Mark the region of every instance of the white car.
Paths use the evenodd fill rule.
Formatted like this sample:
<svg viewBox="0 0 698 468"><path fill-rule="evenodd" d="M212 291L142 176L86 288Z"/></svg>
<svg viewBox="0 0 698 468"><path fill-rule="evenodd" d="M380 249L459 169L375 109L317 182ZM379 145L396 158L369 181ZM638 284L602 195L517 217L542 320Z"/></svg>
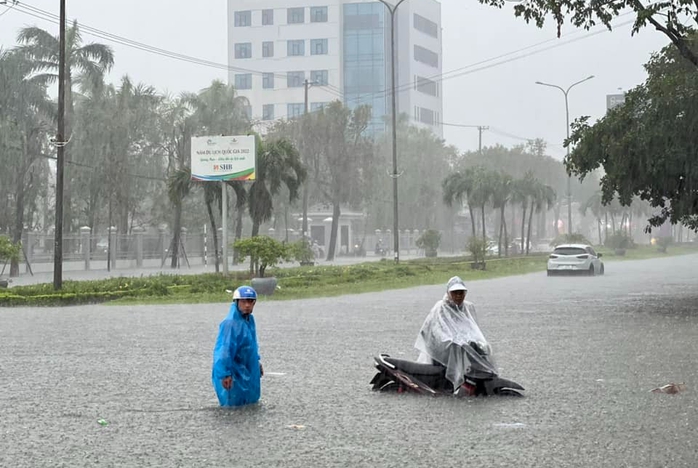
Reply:
<svg viewBox="0 0 698 468"><path fill-rule="evenodd" d="M593 248L589 245L581 244L563 244L555 247L554 251L550 254L547 265L547 272L548 276L560 274L585 274L591 276L604 274L604 265L600 258L603 254L597 254Z"/></svg>

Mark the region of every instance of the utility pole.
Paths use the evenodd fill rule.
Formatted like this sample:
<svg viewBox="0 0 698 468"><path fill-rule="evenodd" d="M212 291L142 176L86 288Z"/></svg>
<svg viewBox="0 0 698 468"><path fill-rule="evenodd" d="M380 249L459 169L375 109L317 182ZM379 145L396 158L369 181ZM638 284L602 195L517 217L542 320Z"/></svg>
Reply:
<svg viewBox="0 0 698 468"><path fill-rule="evenodd" d="M303 196L302 233L303 237L308 236L308 205L309 193L308 180L304 184ZM305 131L307 124L307 116L309 112L309 88L313 85L318 83L305 79L304 84L304 121L302 126ZM307 149L307 145L304 145L303 152L305 156ZM304 141L305 135L301 135L301 141Z"/></svg>
<svg viewBox="0 0 698 468"><path fill-rule="evenodd" d="M392 152L393 172L391 176L393 179L394 217L393 230L393 241L394 259L395 263L399 263L399 225L398 218L399 214L398 191L398 178L399 176L397 162L397 112L396 95L397 91L396 76L395 32L395 14L398 7L406 0L399 0L394 6L388 3L384 0L378 0L384 4L390 13L391 21L391 80L392 118Z"/></svg>
<svg viewBox="0 0 698 468"><path fill-rule="evenodd" d="M58 122L57 132L55 144L57 149L56 198L55 223L54 248L54 290L62 290L63 242L63 202L64 180L64 151L66 143L65 141L65 69L66 53L65 49L66 37L66 0L60 0L59 45L59 59Z"/></svg>
<svg viewBox="0 0 698 468"><path fill-rule="evenodd" d="M478 153L482 155L482 133L490 128L489 126L475 125L456 124L440 122L441 126L450 126L464 128L474 128L478 129L479 136Z"/></svg>
<svg viewBox="0 0 698 468"><path fill-rule="evenodd" d="M569 131L570 127L569 118L569 108L568 95L570 90L575 86L591 79L595 76L591 75L586 78L572 84L566 89L556 85L537 81L536 84L555 88L560 90L564 94L566 117L566 134L568 140L569 138ZM567 228L568 234L572 234L572 210L571 205L572 201L571 188L571 175L568 173L567 186L568 218L568 224ZM567 147L567 153L566 160L569 160L570 152L569 144Z"/></svg>
<svg viewBox="0 0 698 468"><path fill-rule="evenodd" d="M477 126L479 134L479 140L478 151L481 156L482 153L482 135L483 131L487 130L490 128L487 126Z"/></svg>

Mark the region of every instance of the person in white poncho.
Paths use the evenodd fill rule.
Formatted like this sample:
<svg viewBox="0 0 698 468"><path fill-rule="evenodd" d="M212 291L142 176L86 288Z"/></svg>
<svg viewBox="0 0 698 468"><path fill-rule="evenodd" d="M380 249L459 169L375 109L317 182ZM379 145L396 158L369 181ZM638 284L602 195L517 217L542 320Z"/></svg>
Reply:
<svg viewBox="0 0 698 468"><path fill-rule="evenodd" d="M446 377L453 385L454 391L458 390L465 380L465 375L471 373L471 367L475 367L480 376L484 374L496 377L497 373L491 361L482 357L482 353L488 356L492 353L490 347L476 322L475 309L474 304L464 300L468 290L461 278L454 276L448 281L445 296L435 304L426 318L415 343L415 348L420 351L418 362L436 364L446 367Z"/></svg>

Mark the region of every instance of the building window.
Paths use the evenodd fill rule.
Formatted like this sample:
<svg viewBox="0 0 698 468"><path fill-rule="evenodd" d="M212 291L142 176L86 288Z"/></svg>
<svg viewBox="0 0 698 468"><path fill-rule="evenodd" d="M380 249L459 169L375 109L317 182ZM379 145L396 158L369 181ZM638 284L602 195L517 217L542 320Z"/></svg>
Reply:
<svg viewBox="0 0 698 468"><path fill-rule="evenodd" d="M420 92L426 94L437 97L438 95L438 87L437 82L431 80L420 76L416 76L415 85L415 89Z"/></svg>
<svg viewBox="0 0 698 468"><path fill-rule="evenodd" d="M315 23L320 22L328 22L328 10L326 6L321 7L310 7L310 21Z"/></svg>
<svg viewBox="0 0 698 468"><path fill-rule="evenodd" d="M438 68L439 64L439 55L427 49L417 45L414 45L414 59L419 62L423 63L435 68Z"/></svg>
<svg viewBox="0 0 698 468"><path fill-rule="evenodd" d="M320 110L326 107L327 103L325 102L316 102L310 104L310 108L311 112L315 112Z"/></svg>
<svg viewBox="0 0 698 468"><path fill-rule="evenodd" d="M328 54L328 39L313 39L309 42L311 42L311 55L324 55Z"/></svg>
<svg viewBox="0 0 698 468"><path fill-rule="evenodd" d="M288 104L287 105L287 115L288 119L300 116L304 113L305 108L303 103L290 103Z"/></svg>
<svg viewBox="0 0 698 468"><path fill-rule="evenodd" d="M234 23L235 27L246 27L251 26L251 11L241 11L235 12L234 17Z"/></svg>
<svg viewBox="0 0 698 468"><path fill-rule="evenodd" d="M419 108L419 122L430 125L434 125L435 121L435 114L432 110L424 108Z"/></svg>
<svg viewBox="0 0 698 468"><path fill-rule="evenodd" d="M288 40L287 43L287 56L301 56L305 55L304 52L304 48L305 40Z"/></svg>
<svg viewBox="0 0 698 468"><path fill-rule="evenodd" d="M263 57L273 57L274 55L274 42L268 41L266 41L262 43L262 53Z"/></svg>
<svg viewBox="0 0 698 468"><path fill-rule="evenodd" d="M274 104L265 104L264 106L263 104L262 116L262 120L274 120Z"/></svg>
<svg viewBox="0 0 698 468"><path fill-rule="evenodd" d="M235 43L235 58L240 59L251 58L252 54L252 47L251 43Z"/></svg>
<svg viewBox="0 0 698 468"><path fill-rule="evenodd" d="M319 85L325 86L328 85L328 70L313 70L310 74L310 80Z"/></svg>
<svg viewBox="0 0 698 468"><path fill-rule="evenodd" d="M415 13L414 16L414 28L417 30L435 38L438 38L438 25L435 23Z"/></svg>
<svg viewBox="0 0 698 468"><path fill-rule="evenodd" d="M304 23L304 7L298 8L287 8L287 24L300 24Z"/></svg>
<svg viewBox="0 0 698 468"><path fill-rule="evenodd" d="M263 89L273 89L274 87L274 74L272 73L263 73L262 78Z"/></svg>
<svg viewBox="0 0 698 468"><path fill-rule="evenodd" d="M305 72L301 71L291 71L287 73L287 87L291 88L294 87L301 87L304 85L305 77Z"/></svg>
<svg viewBox="0 0 698 468"><path fill-rule="evenodd" d="M366 131L369 136L386 130L386 118L390 113L385 91L389 86L386 82L389 72L389 60L386 60L386 31L389 35L389 18L386 7L379 2L342 3L343 26L341 45L342 51L332 50L333 54L341 52L343 60L343 90L344 100L352 107L365 104L371 107L371 120Z"/></svg>
<svg viewBox="0 0 698 468"><path fill-rule="evenodd" d="M265 9L263 10L262 11L262 25L273 25L274 23L274 10L272 9Z"/></svg>
<svg viewBox="0 0 698 468"><path fill-rule="evenodd" d="M235 88L239 90L252 89L252 74L248 73L249 74L235 74Z"/></svg>

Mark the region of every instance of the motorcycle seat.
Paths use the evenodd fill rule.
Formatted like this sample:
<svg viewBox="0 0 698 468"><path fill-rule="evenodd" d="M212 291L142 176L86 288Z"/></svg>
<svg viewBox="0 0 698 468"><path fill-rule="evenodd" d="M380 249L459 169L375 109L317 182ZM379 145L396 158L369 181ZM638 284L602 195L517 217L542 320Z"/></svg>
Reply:
<svg viewBox="0 0 698 468"><path fill-rule="evenodd" d="M438 365L425 364L411 361L393 358L386 355L380 357L386 362L393 365L397 369L412 375L429 375L436 376L445 374L445 367Z"/></svg>

